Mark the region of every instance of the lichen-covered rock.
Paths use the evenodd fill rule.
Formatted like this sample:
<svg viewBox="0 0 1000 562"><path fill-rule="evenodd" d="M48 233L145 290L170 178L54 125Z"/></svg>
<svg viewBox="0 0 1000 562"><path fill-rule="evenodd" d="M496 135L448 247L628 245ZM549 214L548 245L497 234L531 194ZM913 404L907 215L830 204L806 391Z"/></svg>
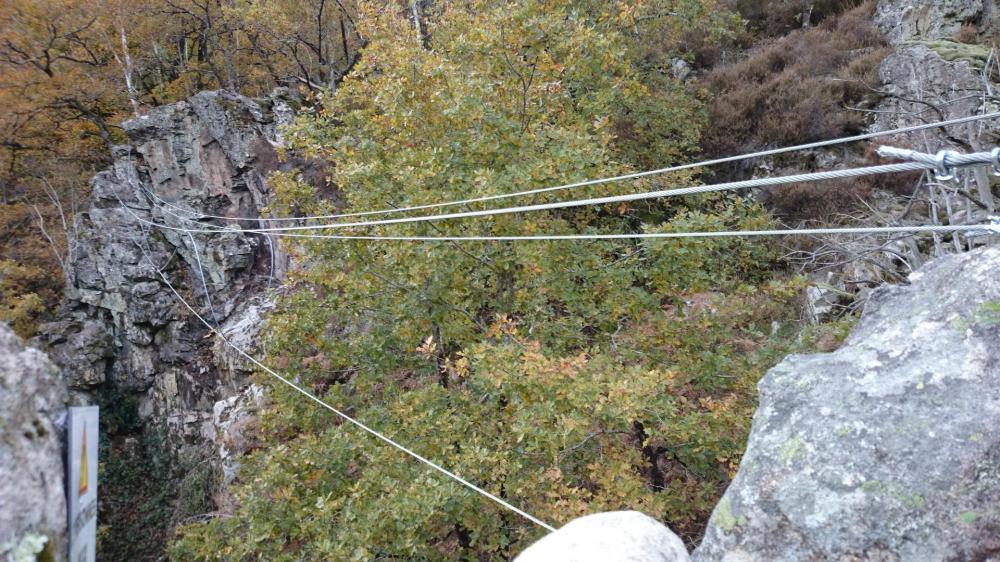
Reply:
<svg viewBox="0 0 1000 562"><path fill-rule="evenodd" d="M901 46L882 62L879 72L884 96L876 108L873 130L885 130L998 111L999 107L985 91L996 86L986 84L979 68L985 54L980 47L939 41ZM993 182L987 169L978 168L967 172L972 181L961 185L961 190L940 189L936 196L937 205L942 208L939 216L932 217L911 213L908 218L902 213L890 213L894 216L924 224L930 220L945 220L950 223L982 223L997 210L998 200L993 191ZM936 128L884 139L879 142L899 146L909 146L928 152L949 149L965 152L990 150L1000 134L1000 120L989 119L943 128ZM936 241L934 250L937 255L948 249Z"/></svg>
<svg viewBox="0 0 1000 562"><path fill-rule="evenodd" d="M997 9L992 0L881 0L877 5L874 21L893 44L904 41L925 40L952 39L964 24L985 25L995 16Z"/></svg>
<svg viewBox="0 0 1000 562"><path fill-rule="evenodd" d="M65 550L67 521L61 434L57 421L64 414L67 397L66 387L56 368L43 353L36 349L24 346L10 328L0 322L0 560L16 559L20 556L32 556L47 548L56 561L62 559Z"/></svg>
<svg viewBox="0 0 1000 562"><path fill-rule="evenodd" d="M279 248L261 235L240 232L206 235L152 227L142 220L178 227L229 226L260 227L259 214L271 196L264 177L279 164L274 146L280 143L277 127L292 117L289 105L280 95L261 101L222 91L200 93L185 101L159 107L121 125L131 144L115 147L113 166L93 177L90 207L76 216L79 222L77 246L69 264L65 311L58 322L47 325L40 340L63 369L74 390L87 391L106 383L138 397L140 415L165 419L173 435L191 443L210 439L213 403L237 391L246 381L233 379L245 373L216 365L209 330L180 303L155 270L159 266L199 314L215 325L238 324L246 302L280 277L285 262ZM230 217L238 220L202 219L195 223L184 220L203 215Z"/></svg>
<svg viewBox="0 0 1000 562"><path fill-rule="evenodd" d="M238 393L214 404L212 421L215 432L213 438L218 452L222 475L223 485L227 486L237 478L241 464L241 457L253 447L256 442L251 431L265 402L265 388L252 383Z"/></svg>
<svg viewBox="0 0 1000 562"><path fill-rule="evenodd" d="M713 513L704 540L692 557L699 562L718 561L869 560L892 561L1000 560L1000 246L936 259L911 276L909 286L885 286L874 293L862 318L841 349L829 354L791 356L767 373L760 384L760 403L739 472Z"/></svg>
<svg viewBox="0 0 1000 562"><path fill-rule="evenodd" d="M105 375L113 355L113 340L104 322L85 318L74 320L61 320L47 325L48 339L53 360L60 365L74 365L68 385L78 389L89 389L105 382Z"/></svg>
<svg viewBox="0 0 1000 562"><path fill-rule="evenodd" d="M876 129L889 129L918 123L913 116L928 113L928 103L937 106L941 114L934 112L927 114L935 119L949 119L973 115L982 109L983 100L976 96L968 97L968 93L981 90L984 86L979 72L970 61L980 52L973 46L956 47L949 51L943 47L956 45L946 42L912 44L901 48L883 60L879 71L886 97L880 106L880 112L876 120ZM961 127L972 130L979 124Z"/></svg>
<svg viewBox="0 0 1000 562"><path fill-rule="evenodd" d="M973 25L982 34L989 35L1000 30L1000 9L995 0L879 0L874 20L886 34L895 51L880 64L879 75L884 95L875 112L874 130L882 130L996 111L995 103L988 101L987 91L991 86L985 82L981 70L989 55L988 46L962 43L955 40L955 33L965 24ZM922 150L935 151L944 148L982 150L992 143L1000 127L994 119L951 127L947 130L931 129L912 134L903 139L884 139L884 142L902 142Z"/></svg>
<svg viewBox="0 0 1000 562"><path fill-rule="evenodd" d="M516 558L514 562L688 562L689 555L682 541L669 529L651 517L635 511L620 511L594 514L578 518L533 544Z"/></svg>

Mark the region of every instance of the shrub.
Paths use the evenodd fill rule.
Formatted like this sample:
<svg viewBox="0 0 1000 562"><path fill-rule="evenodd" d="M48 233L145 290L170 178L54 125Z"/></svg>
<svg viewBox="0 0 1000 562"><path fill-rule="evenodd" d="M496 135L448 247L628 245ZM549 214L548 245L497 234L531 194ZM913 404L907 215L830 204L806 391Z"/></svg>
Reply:
<svg viewBox="0 0 1000 562"><path fill-rule="evenodd" d="M787 224L810 222L826 223L837 222L841 215L845 215L859 208L859 203L870 199L877 190L898 195L911 195L921 176L921 172L904 173L817 182L791 184L769 189L762 194L761 201L777 219Z"/></svg>
<svg viewBox="0 0 1000 562"><path fill-rule="evenodd" d="M794 322L795 284L766 281L776 265L776 251L762 241L724 238L708 240L671 240L449 244L339 240L296 244L307 264L269 322L267 349L272 363L329 402L555 525L591 511L637 509L661 519L693 543L738 463L753 412L756 381L789 342L773 335L772 322ZM594 2L592 14L571 0L493 4L478 1L442 3L426 46L407 20L369 4L363 30L370 41L354 71L322 106L286 130L290 146L328 159L345 201L358 210L496 194L623 170L621 158L634 162L683 156L688 138L671 135L654 143L641 140L645 131L699 130L703 117L682 87L650 97L626 49L633 25L629 2ZM282 386L274 388L274 406L261 421L262 446L245 461L233 516L185 526L170 550L173 560L506 560L538 536L539 529L384 447ZM492 217L488 220L403 224L372 232L423 235L634 232L761 228L770 222L761 208L737 197L708 194L683 200ZM281 175L274 210L318 211L316 187ZM578 188L573 197L590 197L628 189L621 185ZM632 113L626 128L614 119L623 106L663 104ZM682 174L638 183L636 189L691 181Z"/></svg>
<svg viewBox="0 0 1000 562"><path fill-rule="evenodd" d="M22 337L29 337L35 334L37 326L37 320L46 307L46 303L36 291L40 281L48 277L43 269L29 265L22 265L9 260L0 260L0 316L0 320L9 324L16 333Z"/></svg>
<svg viewBox="0 0 1000 562"><path fill-rule="evenodd" d="M742 17L746 19L750 27L759 34L770 37L780 36L797 29L804 27L806 17L810 25L816 25L831 17L858 6L861 0L737 0L736 9Z"/></svg>
<svg viewBox="0 0 1000 562"><path fill-rule="evenodd" d="M865 104L871 96L878 66L888 51L881 35L869 20L873 4L867 3L818 26L795 32L769 45L752 52L744 60L715 69L706 77L705 84L716 94L711 107L711 123L703 137L702 145L708 153L716 155L743 152L770 146L793 144L858 132L864 124L864 113L852 110L853 106Z"/></svg>
<svg viewBox="0 0 1000 562"><path fill-rule="evenodd" d="M60 265L53 252L53 248L37 230L35 212L29 204L19 201L0 205L0 320L8 323L19 336L26 338L34 335L40 322L56 308L62 294L63 278ZM65 239L53 227L58 221L51 213L53 209L42 206L41 211L60 246L56 251L63 251Z"/></svg>

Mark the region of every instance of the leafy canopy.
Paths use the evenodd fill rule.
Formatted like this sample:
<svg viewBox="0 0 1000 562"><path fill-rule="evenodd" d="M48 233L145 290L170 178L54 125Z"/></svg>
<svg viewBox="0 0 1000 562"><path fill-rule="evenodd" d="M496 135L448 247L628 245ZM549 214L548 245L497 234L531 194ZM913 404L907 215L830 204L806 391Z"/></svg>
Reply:
<svg viewBox="0 0 1000 562"><path fill-rule="evenodd" d="M771 322L789 320L794 286L767 281L775 258L770 248L757 243L722 239L711 241L452 243L312 241L289 246L302 263L269 326L268 361L335 405L556 526L587 512L630 508L650 513L693 540L735 468L747 432L756 379L783 349ZM358 30L368 43L351 75L286 133L293 150L330 161L341 203L358 211L504 193L628 171L654 157L661 166L690 156L705 119L697 93L659 73L655 61L681 27L657 24L655 48L644 27L665 17L723 32L709 2L534 0L498 2L457 0L441 2L414 27L411 12L372 2L359 6ZM539 535L541 529L367 437L276 385L273 406L263 422L267 446L249 457L237 492L240 502L233 516L185 527L171 549L174 560L405 560L507 559ZM768 223L760 209L736 197L714 197L401 225L372 232L434 236L754 228ZM314 187L288 174L271 177L278 194L276 213L311 213L333 209ZM691 183L690 173L644 181L577 189L573 198ZM532 198L540 203L569 195L553 192Z"/></svg>

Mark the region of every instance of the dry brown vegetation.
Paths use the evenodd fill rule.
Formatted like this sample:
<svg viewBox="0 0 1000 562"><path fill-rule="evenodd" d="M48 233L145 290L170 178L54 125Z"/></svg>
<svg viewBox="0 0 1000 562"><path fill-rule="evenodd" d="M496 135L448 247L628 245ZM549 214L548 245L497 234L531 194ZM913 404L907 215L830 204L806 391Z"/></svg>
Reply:
<svg viewBox="0 0 1000 562"><path fill-rule="evenodd" d="M855 109L875 99L872 89L876 81L878 65L888 52L882 37L871 21L873 2L867 2L836 17L827 18L818 26L797 31L750 52L747 57L735 63L715 68L705 78L705 85L715 94L711 109L711 124L703 138L703 148L711 155L738 153L768 146L787 145L857 132L864 124L864 113Z"/></svg>
<svg viewBox="0 0 1000 562"><path fill-rule="evenodd" d="M737 0L736 8L754 32L761 36L774 37L784 35L794 30L812 25L817 25L828 18L842 13L861 4L861 0Z"/></svg>
<svg viewBox="0 0 1000 562"><path fill-rule="evenodd" d="M789 184L770 189L763 193L760 199L775 217L786 224L813 223L836 223L871 199L876 191L885 192L904 197L912 196L922 177L922 172L878 175L821 182ZM866 153L853 162L860 167L888 163L877 156L870 146ZM814 164L804 159L804 164Z"/></svg>
<svg viewBox="0 0 1000 562"><path fill-rule="evenodd" d="M863 201L870 200L875 191L885 191L899 195L911 195L920 179L920 172L885 176L878 176L844 179L818 183L801 183L782 186L769 191L764 199L764 203L775 217L787 224L818 221L824 223L832 223L857 208Z"/></svg>
<svg viewBox="0 0 1000 562"><path fill-rule="evenodd" d="M962 25L958 32L955 33L954 38L956 42L968 44L977 44L979 41L979 32L978 27L973 23L969 22Z"/></svg>

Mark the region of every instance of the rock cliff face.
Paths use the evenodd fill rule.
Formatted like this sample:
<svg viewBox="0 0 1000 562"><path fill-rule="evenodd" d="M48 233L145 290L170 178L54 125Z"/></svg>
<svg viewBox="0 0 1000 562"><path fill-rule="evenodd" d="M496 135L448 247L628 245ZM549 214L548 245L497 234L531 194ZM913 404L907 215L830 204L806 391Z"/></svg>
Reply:
<svg viewBox="0 0 1000 562"><path fill-rule="evenodd" d="M882 130L997 111L995 69L990 68L990 49L984 44L1000 30L1000 6L991 0L882 0L877 7L875 21L895 50L880 65L883 99L875 110L874 130ZM1000 121L992 119L951 127L947 130L933 129L911 134L902 139L888 139L887 142L901 142L918 149L933 152L947 148L968 151L988 150L1000 135ZM987 171L981 169L962 186L964 193L938 193L950 223L981 222L996 209L997 203Z"/></svg>
<svg viewBox="0 0 1000 562"><path fill-rule="evenodd" d="M878 3L875 21L893 44L919 39L930 40L951 40L965 26L972 26L987 32L995 31L999 8L993 0L882 0Z"/></svg>
<svg viewBox="0 0 1000 562"><path fill-rule="evenodd" d="M105 384L138 397L141 417L166 419L173 434L194 442L215 436L211 424L214 403L236 393L244 380L238 366L221 350L212 351L207 329L176 300L153 266L161 268L199 313L235 338L252 343L258 328L262 289L283 275L285 261L268 238L236 232L209 236L160 229L142 224L141 220L183 227L234 224L257 227L255 219L270 197L264 175L278 164L274 146L280 142L278 126L292 117L291 102L278 95L262 102L221 91L201 93L186 101L161 107L122 125L130 144L115 147L113 166L93 177L90 208L79 214L79 241L69 266L64 319L47 326L42 340L65 371L72 390L85 393ZM206 214L245 219L235 222L201 217Z"/></svg>
<svg viewBox="0 0 1000 562"><path fill-rule="evenodd" d="M10 328L0 322L0 560L32 560L44 549L56 560L61 560L65 553L67 516L65 499L62 430L59 426L59 417L63 415L67 399L65 386L56 368L45 355L36 349L24 346Z"/></svg>
<svg viewBox="0 0 1000 562"><path fill-rule="evenodd" d="M871 131L880 131L999 111L996 59L987 46L1000 30L1000 6L993 0L879 0L873 19L893 49L879 66L879 86L872 91L879 99L872 112ZM983 244L985 239L954 234L905 238L875 243L869 240L849 241L845 239L824 248L842 257L831 266L821 266L809 271L814 282L808 297L807 317L823 321L840 308L862 302L872 288L883 282L896 282L931 257L970 250ZM925 181L914 185L895 186L895 192L881 191L869 203L874 212L862 214L864 224L920 225L925 224L983 224L1000 209L1000 191L988 170L981 167L959 178L955 183ZM991 119L877 139L873 142L908 147L933 154L944 148L967 152L991 149L1000 137L1000 119ZM871 164L865 155L820 150L817 157L823 168ZM865 255L862 261L851 256Z"/></svg>
<svg viewBox="0 0 1000 562"><path fill-rule="evenodd" d="M910 286L884 286L872 296L865 314L842 348L828 354L789 357L769 372L760 383L760 405L754 417L751 436L737 476L714 511L703 544L693 553L696 561L872 560L895 561L1000 560L1000 305L1000 246L937 259L910 277Z"/></svg>

